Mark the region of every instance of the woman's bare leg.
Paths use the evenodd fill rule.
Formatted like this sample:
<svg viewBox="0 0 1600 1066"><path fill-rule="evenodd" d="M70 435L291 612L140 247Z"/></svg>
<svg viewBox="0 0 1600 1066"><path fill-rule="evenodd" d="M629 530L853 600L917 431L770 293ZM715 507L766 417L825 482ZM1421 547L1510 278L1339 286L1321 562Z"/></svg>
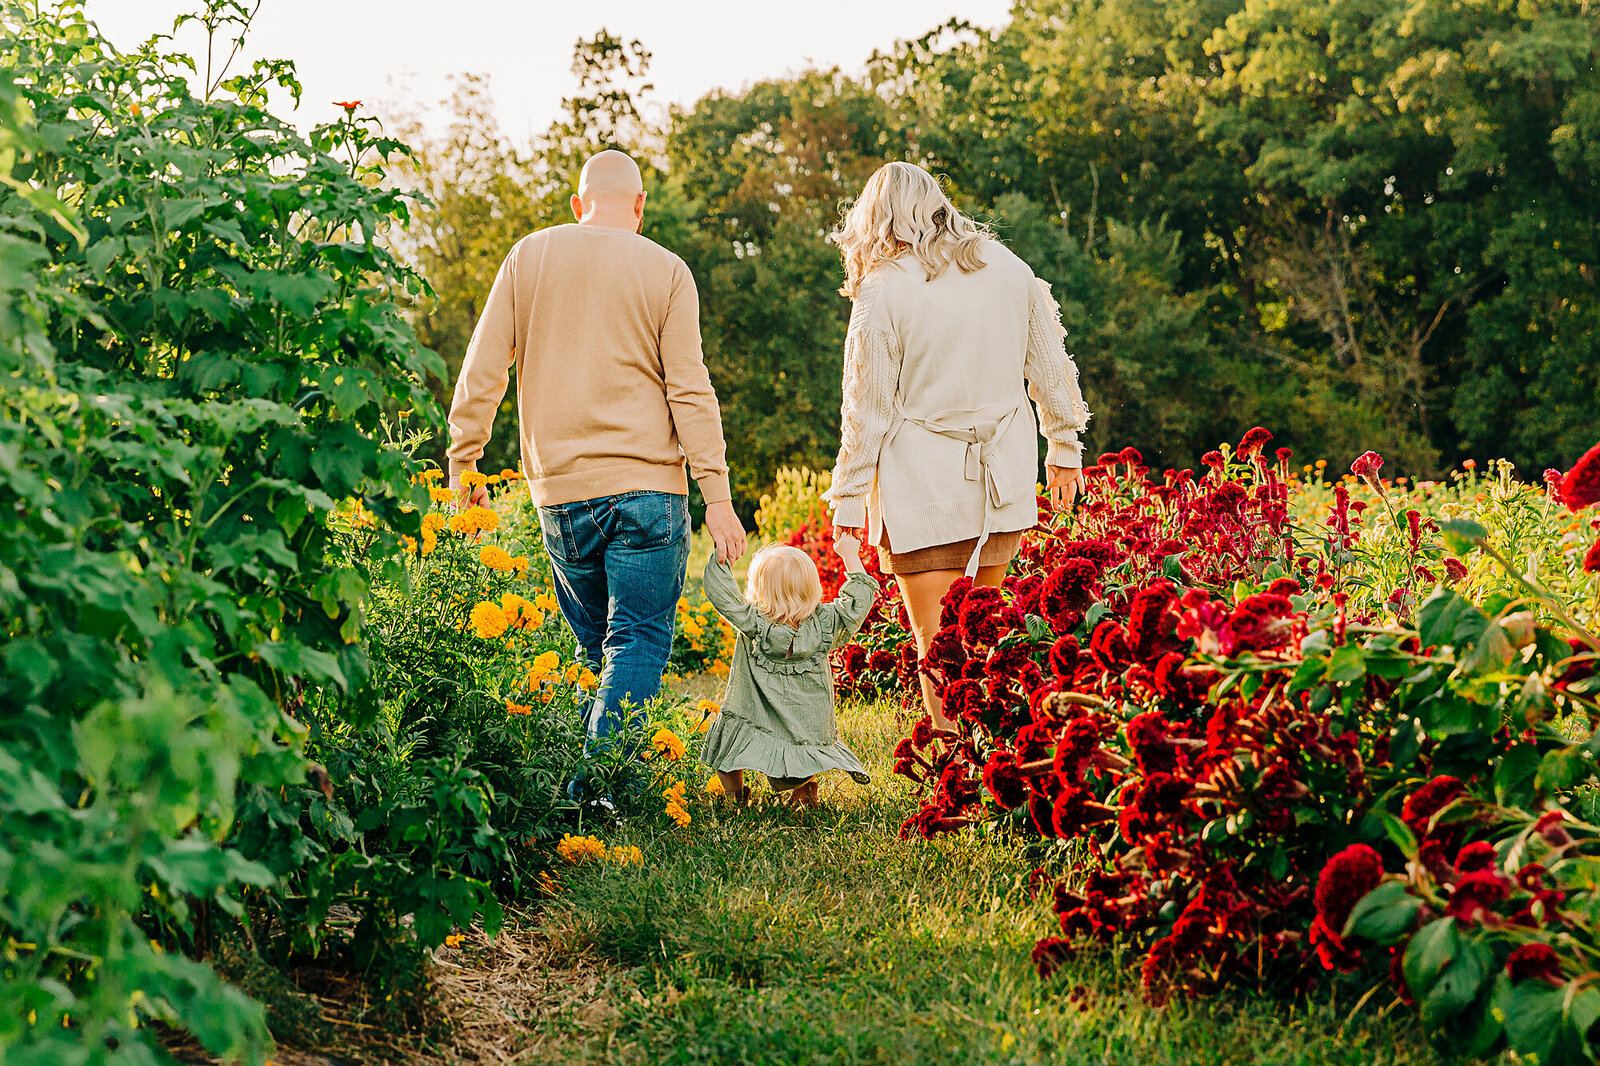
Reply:
<svg viewBox="0 0 1600 1066"><path fill-rule="evenodd" d="M939 628L941 601L962 572L958 570L936 570L896 576L909 617L919 656L924 657ZM937 728L948 729L952 725L943 715L942 703L930 678L923 674L919 676L925 708ZM999 587L1006 574L1008 565L979 567L974 585Z"/></svg>
<svg viewBox="0 0 1600 1066"><path fill-rule="evenodd" d="M819 805L818 792L819 784L815 776L790 791L790 801L795 807L813 808Z"/></svg>

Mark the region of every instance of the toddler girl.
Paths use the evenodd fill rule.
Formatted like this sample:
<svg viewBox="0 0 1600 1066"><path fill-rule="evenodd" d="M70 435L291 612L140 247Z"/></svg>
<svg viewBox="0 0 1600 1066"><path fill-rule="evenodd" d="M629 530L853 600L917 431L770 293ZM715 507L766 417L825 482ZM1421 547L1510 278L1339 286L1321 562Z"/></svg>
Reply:
<svg viewBox="0 0 1600 1066"><path fill-rule="evenodd" d="M703 759L716 770L727 794L742 803L749 797L742 773L748 769L766 774L775 792L790 791L796 804L817 805L817 774L829 769L841 769L862 785L870 780L856 756L839 740L828 652L850 640L860 630L877 592L877 582L863 568L856 539L841 537L834 544L848 576L836 600L821 605L822 589L816 565L804 552L789 546L769 546L755 553L749 567L746 593L742 595L728 567L713 554L704 571L704 590L710 602L738 632L723 708L707 735Z"/></svg>

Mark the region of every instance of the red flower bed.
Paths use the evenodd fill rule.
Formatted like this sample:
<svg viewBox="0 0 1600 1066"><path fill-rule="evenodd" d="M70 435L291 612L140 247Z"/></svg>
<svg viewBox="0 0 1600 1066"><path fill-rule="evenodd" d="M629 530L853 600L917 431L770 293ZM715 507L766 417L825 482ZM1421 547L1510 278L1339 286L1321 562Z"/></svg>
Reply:
<svg viewBox="0 0 1600 1066"><path fill-rule="evenodd" d="M952 731L922 720L896 751L896 770L923 785L926 799L901 834L931 836L985 822L1037 841L1052 862L1034 878L1056 914L1062 935L1039 941L1033 960L1043 976L1095 941L1133 943L1148 997L1204 994L1230 982L1293 991L1330 969L1392 965L1404 987L1413 954L1405 945L1422 917L1474 929L1550 919L1565 899L1543 873L1509 865L1506 846L1486 844L1511 809L1567 803L1594 763L1549 722L1576 709L1595 712L1594 652L1509 616L1518 603L1496 603L1492 616L1447 589L1464 571L1415 512L1391 512L1410 587L1387 590L1403 627L1347 614L1349 582L1366 580L1355 547L1362 516L1341 485L1324 528L1296 529L1288 519L1285 448L1274 463L1262 454L1271 434L1256 430L1232 456L1209 452L1204 475L1174 470L1154 478L1133 449L1105 455L1085 473L1086 503L1069 521L1034 531L1003 590L957 582L944 602L941 630L919 666L942 694ZM846 685L894 674L904 684L904 618L866 631L863 650L847 649L839 670ZM1509 943L1497 958L1515 987L1539 988L1600 965ZM1469 1003L1430 1006L1428 1018L1452 1018L1493 994L1490 973ZM1419 905L1400 921L1370 901L1399 893ZM1429 878L1421 902L1385 870ZM1354 465L1374 482L1382 458L1369 453ZM1484 1048L1524 1041L1502 1029ZM1581 891L1600 897L1598 868ZM1415 977L1433 995L1437 972Z"/></svg>

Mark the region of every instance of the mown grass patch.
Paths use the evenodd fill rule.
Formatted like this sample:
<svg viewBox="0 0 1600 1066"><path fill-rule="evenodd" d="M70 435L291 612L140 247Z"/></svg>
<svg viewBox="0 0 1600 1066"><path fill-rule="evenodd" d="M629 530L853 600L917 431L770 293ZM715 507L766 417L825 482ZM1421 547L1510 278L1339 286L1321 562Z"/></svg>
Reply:
<svg viewBox="0 0 1600 1066"><path fill-rule="evenodd" d="M687 831L635 834L646 853L645 865L577 871L545 914L543 929L560 955L600 959L617 968L600 993L608 1009L544 1021L547 1030L566 1030L559 1057L565 1062L724 1064L1211 1063L1359 1064L1439 1062L1419 1037L1410 1011L1386 1012L1382 994L1355 1011L1362 988L1326 988L1298 1001L1229 995L1187 1006L1151 1009L1140 999L1136 986L1109 956L1079 959L1047 983L1029 965L1029 948L1052 925L1048 908L1026 901L1027 859L1004 840L961 835L930 842L898 840L897 827L915 807L909 784L888 774L887 754L904 727L887 706L846 707L841 726L875 777L868 787L829 781L823 811L799 814L771 804L740 812L714 810L702 800Z"/></svg>

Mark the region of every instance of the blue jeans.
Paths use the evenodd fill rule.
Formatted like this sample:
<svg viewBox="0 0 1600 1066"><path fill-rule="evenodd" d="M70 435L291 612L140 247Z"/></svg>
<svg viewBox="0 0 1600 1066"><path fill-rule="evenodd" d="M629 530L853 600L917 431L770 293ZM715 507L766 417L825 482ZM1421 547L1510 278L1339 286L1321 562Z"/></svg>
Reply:
<svg viewBox="0 0 1600 1066"><path fill-rule="evenodd" d="M651 491L635 491L538 509L540 521L555 577L555 593L563 615L577 636L580 652L599 673L599 687L584 716L590 747L634 724L624 719L624 704L638 708L656 696L672 645L677 601L681 597L689 549L687 496Z"/></svg>

